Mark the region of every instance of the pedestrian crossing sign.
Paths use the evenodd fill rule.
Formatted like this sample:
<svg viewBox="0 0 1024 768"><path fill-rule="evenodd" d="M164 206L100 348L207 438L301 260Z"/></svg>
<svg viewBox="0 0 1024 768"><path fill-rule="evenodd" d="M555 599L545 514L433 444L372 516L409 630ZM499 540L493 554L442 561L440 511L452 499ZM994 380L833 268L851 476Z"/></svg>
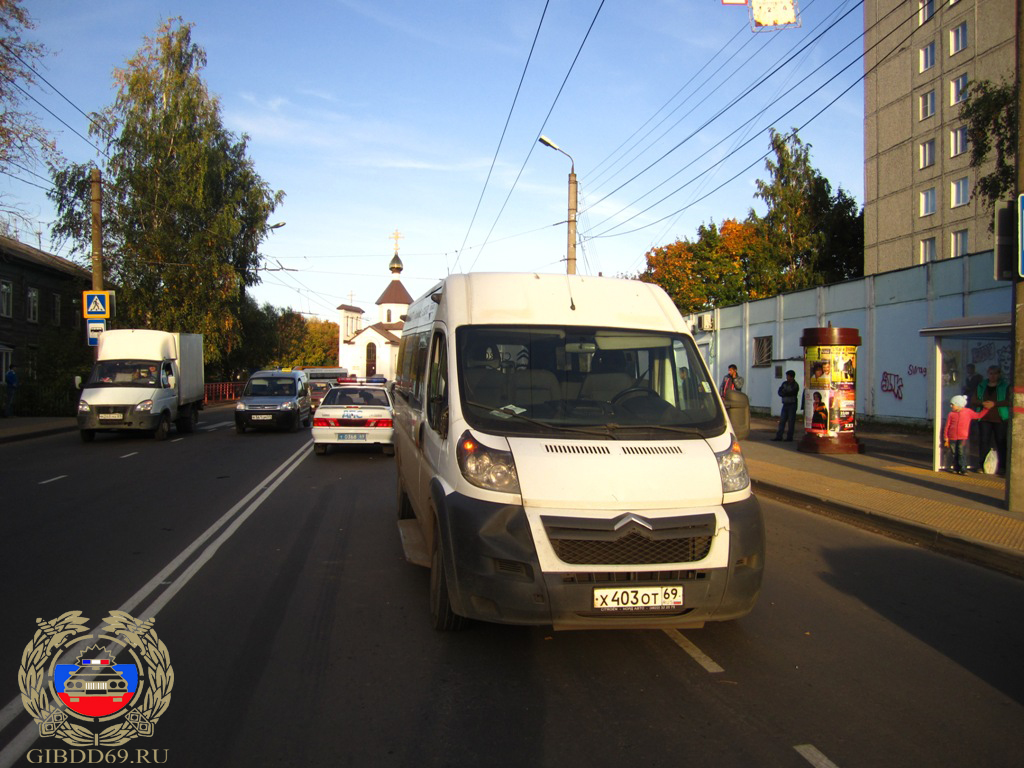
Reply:
<svg viewBox="0 0 1024 768"><path fill-rule="evenodd" d="M83 318L88 319L105 319L110 318L113 293L112 291L83 291Z"/></svg>

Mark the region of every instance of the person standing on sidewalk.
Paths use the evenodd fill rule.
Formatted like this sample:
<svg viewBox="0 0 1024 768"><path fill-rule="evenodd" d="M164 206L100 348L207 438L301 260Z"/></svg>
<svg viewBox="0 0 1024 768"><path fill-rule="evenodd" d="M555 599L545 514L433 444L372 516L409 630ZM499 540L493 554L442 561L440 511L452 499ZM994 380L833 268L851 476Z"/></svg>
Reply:
<svg viewBox="0 0 1024 768"><path fill-rule="evenodd" d="M18 379L14 365L10 365L5 377L5 400L4 415L9 418L13 416L13 406L16 392L18 385Z"/></svg>
<svg viewBox="0 0 1024 768"><path fill-rule="evenodd" d="M995 450L998 458L996 475L1005 475L1007 436L1010 402L1008 398L1009 383L1002 375L1001 367L992 364L987 371L987 379L978 385L973 402L975 410L979 410L979 405L989 402L995 405L978 421L979 431L979 469L984 466L985 458L990 450Z"/></svg>
<svg viewBox="0 0 1024 768"><path fill-rule="evenodd" d="M779 387L778 394L781 398L782 406L777 432L772 441L792 441L795 426L797 406L800 388L795 378L794 370L787 370L786 378ZM787 437L783 438L784 429L787 433Z"/></svg>
<svg viewBox="0 0 1024 768"><path fill-rule="evenodd" d="M983 377L977 372L974 364L968 363L965 370L965 381L962 394L968 397L969 401L975 394L978 386L982 383Z"/></svg>
<svg viewBox="0 0 1024 768"><path fill-rule="evenodd" d="M736 364L729 364L727 373L721 383L720 392L724 400L727 392L734 390L738 392L742 392L744 382L743 378L738 375L738 368Z"/></svg>
<svg viewBox="0 0 1024 768"><path fill-rule="evenodd" d="M970 432L971 423L975 420L983 418L989 411L993 405L990 401L983 403L983 410L977 411L966 409L967 397L963 395L956 395L950 399L950 411L948 415L943 433L944 447L951 449L952 455L952 464L951 471L962 475L966 473L967 463L967 449Z"/></svg>

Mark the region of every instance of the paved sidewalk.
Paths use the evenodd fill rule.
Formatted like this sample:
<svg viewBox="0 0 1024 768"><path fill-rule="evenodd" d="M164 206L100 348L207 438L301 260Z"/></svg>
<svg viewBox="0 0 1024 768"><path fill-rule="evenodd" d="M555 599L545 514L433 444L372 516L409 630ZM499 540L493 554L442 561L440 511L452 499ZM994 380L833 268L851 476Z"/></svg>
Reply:
<svg viewBox="0 0 1024 768"><path fill-rule="evenodd" d="M776 421L753 417L750 434L741 444L757 493L907 539L918 544L1024 578L1024 514L1007 512L1004 501L1005 487L1003 478L974 473L964 476L932 471L930 434L904 434L863 427L857 434L866 451L861 454L826 455L798 452L796 442L773 442ZM0 443L76 430L75 418L0 417Z"/></svg>
<svg viewBox="0 0 1024 768"><path fill-rule="evenodd" d="M741 445L757 493L770 496L863 526L899 535L919 544L1024 578L1024 514L1010 512L1005 508L1005 478L975 473L964 475L932 471L931 434L903 434L871 428L858 430L857 436L866 450L861 454L814 454L797 451L798 442L772 442L777 421L753 418L750 435Z"/></svg>

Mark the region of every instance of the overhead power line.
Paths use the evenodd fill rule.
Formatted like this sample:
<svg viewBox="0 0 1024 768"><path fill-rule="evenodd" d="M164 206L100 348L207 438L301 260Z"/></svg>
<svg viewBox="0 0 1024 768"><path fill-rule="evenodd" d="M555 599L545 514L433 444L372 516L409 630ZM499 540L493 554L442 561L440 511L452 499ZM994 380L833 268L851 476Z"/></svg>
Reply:
<svg viewBox="0 0 1024 768"><path fill-rule="evenodd" d="M614 230L652 208L695 180L692 179L674 192L624 221L592 237L596 238L607 237L615 237L634 233L655 225L675 216L718 191L749 171L759 163L764 161L772 152L769 150L737 173L709 192L668 215L631 230L612 234ZM802 123L795 131L801 130L818 118L854 87L864 80L869 72L873 71L898 50L912 37L916 30L912 31L887 53L881 57L871 69L864 72L852 83L813 115ZM872 51L900 28L901 24L889 31L872 46ZM859 56L843 68L845 70L863 58L866 52L862 52ZM724 162L724 158L700 173L698 177ZM812 93L816 93L840 74L842 70ZM894 8L880 21L883 21L898 9ZM912 20L917 14L916 8L908 20ZM753 138L742 146L752 143ZM805 97L800 103L804 102L810 97ZM788 138L794 134L786 134Z"/></svg>
<svg viewBox="0 0 1024 768"><path fill-rule="evenodd" d="M599 204L634 181L671 155L723 115L760 87L805 49L814 43L854 10L862 4L861 0L833 22L815 38L809 41L797 51L778 64L769 72L760 78L742 92L658 158L611 191L599 199L594 205Z"/></svg>
<svg viewBox="0 0 1024 768"><path fill-rule="evenodd" d="M503 213L514 190L525 169L539 138L543 134L544 128L560 97L604 5L605 0L601 1L582 40L545 117L536 135L530 145L529 150L517 175L511 186L501 207L484 240L480 250L470 267L470 272L480 256Z"/></svg>
<svg viewBox="0 0 1024 768"><path fill-rule="evenodd" d="M490 167L461 247L457 253L456 259L452 269L457 269L459 261L464 250L490 180L514 110L518 100L527 71L529 67L550 1L546 0L523 70L494 154Z"/></svg>

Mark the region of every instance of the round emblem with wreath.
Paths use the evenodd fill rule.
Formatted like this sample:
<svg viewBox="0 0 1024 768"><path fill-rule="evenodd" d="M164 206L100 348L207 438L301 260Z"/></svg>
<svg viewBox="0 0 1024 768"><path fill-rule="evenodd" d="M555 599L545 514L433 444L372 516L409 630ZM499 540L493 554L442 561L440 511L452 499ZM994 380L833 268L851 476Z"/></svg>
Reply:
<svg viewBox="0 0 1024 768"><path fill-rule="evenodd" d="M173 677L168 651L155 632L152 619L142 622L124 612L112 610L98 630L90 631L87 619L75 610L50 621L37 619L38 629L24 651L18 677L23 705L38 725L41 737L56 737L73 746L117 746L137 737L153 736L155 725L170 703Z"/></svg>

